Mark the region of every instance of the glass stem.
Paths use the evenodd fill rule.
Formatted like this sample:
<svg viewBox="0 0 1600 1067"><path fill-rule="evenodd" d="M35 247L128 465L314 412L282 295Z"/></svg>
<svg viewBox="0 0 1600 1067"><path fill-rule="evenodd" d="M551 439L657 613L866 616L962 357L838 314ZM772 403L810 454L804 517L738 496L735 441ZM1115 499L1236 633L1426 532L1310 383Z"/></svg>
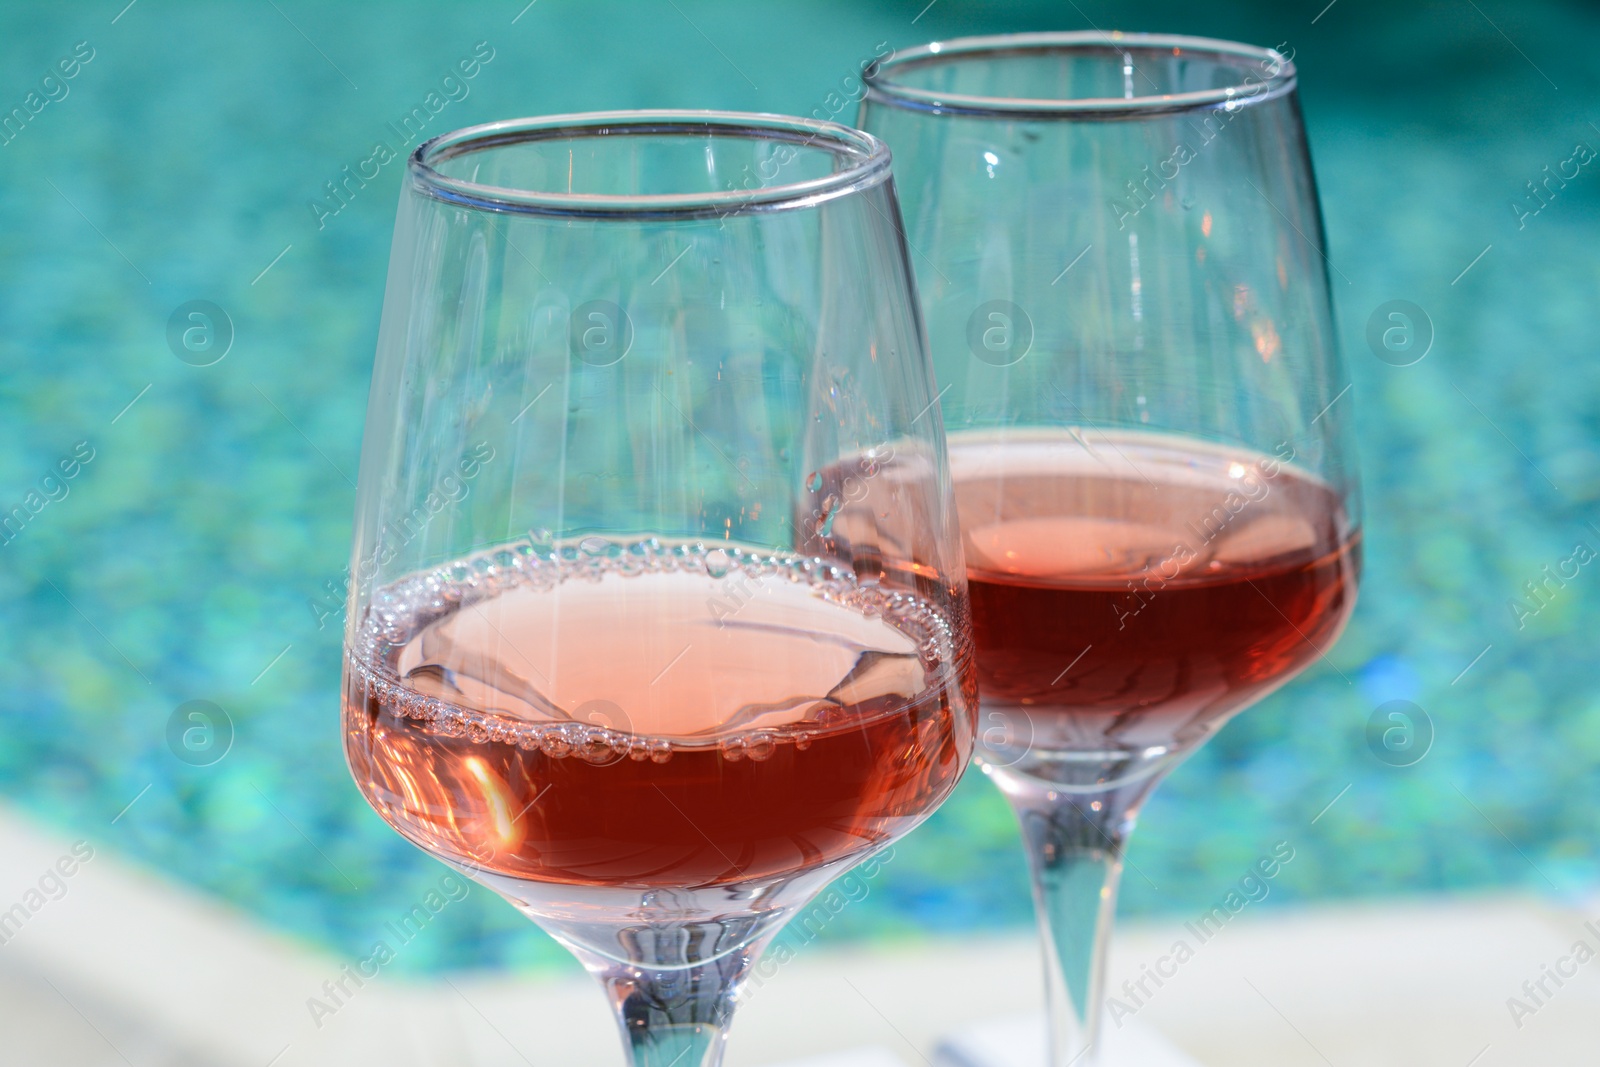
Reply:
<svg viewBox="0 0 1600 1067"><path fill-rule="evenodd" d="M735 1008L737 991L764 944L758 943L705 962L679 966L655 967L581 955L589 970L601 980L618 1020L632 1067L716 1067L721 1063L728 1028Z"/></svg>
<svg viewBox="0 0 1600 1067"><path fill-rule="evenodd" d="M1104 973L1126 843L1136 821L1138 807L1155 783L1152 778L1089 792L1056 791L1037 781L1002 783L1021 825L1031 872L1036 911L1045 957L1051 1067L1095 1067L1104 995Z"/></svg>

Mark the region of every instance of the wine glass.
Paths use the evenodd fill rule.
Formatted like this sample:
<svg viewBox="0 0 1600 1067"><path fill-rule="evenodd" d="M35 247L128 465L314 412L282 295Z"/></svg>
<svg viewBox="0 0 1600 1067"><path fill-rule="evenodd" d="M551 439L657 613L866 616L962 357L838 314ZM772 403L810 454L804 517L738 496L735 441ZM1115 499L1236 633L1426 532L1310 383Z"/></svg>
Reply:
<svg viewBox="0 0 1600 1067"><path fill-rule="evenodd" d="M1163 776L1239 711L1314 662L1334 642L1354 603L1360 556L1357 479L1349 437L1351 401L1335 347L1323 233L1289 57L1273 50L1187 37L1090 32L965 39L923 46L869 70L860 124L893 148L945 417L970 588L982 707L977 760L1016 810L1027 847L1047 964L1053 1064L1095 1062L1106 946L1126 843L1140 805Z"/></svg>
<svg viewBox="0 0 1600 1067"><path fill-rule="evenodd" d="M972 749L977 703L964 577L940 422L885 146L870 136L828 122L714 112L621 112L539 118L474 127L427 141L410 159L396 227L363 448L345 665L344 740L351 772L370 805L408 840L498 892L575 953L607 990L634 1065L699 1067L719 1062L739 983L783 922L829 881L911 829L951 792Z"/></svg>

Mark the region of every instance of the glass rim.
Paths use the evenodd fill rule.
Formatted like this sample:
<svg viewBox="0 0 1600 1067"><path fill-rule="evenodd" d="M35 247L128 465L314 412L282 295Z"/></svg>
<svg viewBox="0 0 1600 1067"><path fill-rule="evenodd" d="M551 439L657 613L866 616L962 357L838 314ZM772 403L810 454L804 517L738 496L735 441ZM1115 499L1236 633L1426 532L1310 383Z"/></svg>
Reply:
<svg viewBox="0 0 1600 1067"><path fill-rule="evenodd" d="M896 53L865 71L866 99L903 108L961 115L1006 117L1123 119L1185 111L1251 104L1279 97L1295 88L1298 73L1291 59L1274 49L1217 39L1182 35L1093 30L965 37L931 43ZM1116 97L1038 98L977 96L916 88L894 81L895 70L939 65L962 59L1065 52L1091 52L1099 50L1185 52L1218 58L1255 60L1262 76L1252 84L1246 72L1236 85L1184 93Z"/></svg>
<svg viewBox="0 0 1600 1067"><path fill-rule="evenodd" d="M507 213L572 217L653 219L720 217L744 213L806 207L877 185L890 175L890 152L887 144L870 134L828 121L768 113L676 109L599 111L512 119L466 127L437 136L419 145L408 159L408 175L413 187L422 194L465 207ZM435 165L459 156L513 145L569 137L718 135L828 149L847 163L828 175L796 182L709 191L656 194L602 194L516 188L479 183L443 175Z"/></svg>

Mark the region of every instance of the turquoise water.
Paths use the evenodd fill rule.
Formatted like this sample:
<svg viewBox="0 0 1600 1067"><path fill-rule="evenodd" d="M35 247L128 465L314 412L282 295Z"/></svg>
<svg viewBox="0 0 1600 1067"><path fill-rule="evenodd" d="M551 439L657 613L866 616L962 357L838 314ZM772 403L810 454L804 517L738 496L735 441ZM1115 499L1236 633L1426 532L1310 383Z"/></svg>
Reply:
<svg viewBox="0 0 1600 1067"><path fill-rule="evenodd" d="M1125 885L1125 912L1199 913L1281 840L1296 848L1267 903L1506 886L1569 895L1600 884L1593 813L1600 807L1600 699L1592 683L1600 576L1592 563L1534 602L1523 587L1600 540L1600 365L1593 353L1600 296L1600 161L1583 165L1534 215L1525 184L1600 142L1598 15L1577 3L1363 4L1241 4L1199 15L1183 4L932 4L831 4L577 2L416 5L112 3L0 12L0 110L40 105L0 152L0 507L31 516L0 553L0 788L11 802L102 847L201 887L273 925L354 956L438 880L441 869L380 824L348 782L337 740L338 618L326 614L347 559L358 446L400 171L393 162L342 206L323 187L362 162L432 90L443 103L425 133L516 114L644 106L707 106L828 114L849 77L877 48L972 32L1121 26L1226 36L1295 48L1327 218L1335 291L1363 444L1369 568L1355 622L1324 664L1237 721L1171 778L1147 809ZM823 931L823 938L895 937L1026 923L1025 875L1009 813L976 774ZM486 892L452 907L396 966L556 965L565 954ZM1381 363L1363 339L1370 314L1394 298L1420 304L1436 332L1429 356L1410 368ZM1437 733L1429 755L1408 769L1382 764L1366 745L1368 717L1395 698L1423 707ZM230 750L210 767L176 761L166 740L173 709L196 699L222 706L235 726ZM168 317L197 298L220 305L234 324L231 350L211 367L180 362L167 343ZM453 100L442 78L482 40L493 55ZM73 77L41 84L62 59Z"/></svg>

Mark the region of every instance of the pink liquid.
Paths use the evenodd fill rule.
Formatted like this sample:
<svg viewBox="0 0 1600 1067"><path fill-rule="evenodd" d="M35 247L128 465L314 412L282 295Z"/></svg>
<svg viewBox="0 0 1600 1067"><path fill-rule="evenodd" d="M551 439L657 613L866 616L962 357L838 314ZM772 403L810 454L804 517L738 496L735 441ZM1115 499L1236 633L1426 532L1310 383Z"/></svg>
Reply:
<svg viewBox="0 0 1600 1067"><path fill-rule="evenodd" d="M1009 754L1019 746L1068 749L1163 748L1205 736L1230 715L1293 676L1333 644L1353 605L1360 560L1360 532L1350 529L1339 498L1327 485L1260 454L1163 436L1131 434L1085 438L1093 453L1073 437L955 438L951 442L952 467L963 534L985 720L992 712L1004 720L992 746Z"/></svg>
<svg viewBox="0 0 1600 1067"><path fill-rule="evenodd" d="M756 556L731 548L632 551L561 563L525 558L480 592L456 580L409 580L381 595L347 670L344 712L347 755L355 778L373 807L399 831L429 851L516 878L581 885L684 888L777 877L862 855L919 822L954 788L973 741L971 654L929 602L908 593L861 586L851 574L795 558Z"/></svg>

